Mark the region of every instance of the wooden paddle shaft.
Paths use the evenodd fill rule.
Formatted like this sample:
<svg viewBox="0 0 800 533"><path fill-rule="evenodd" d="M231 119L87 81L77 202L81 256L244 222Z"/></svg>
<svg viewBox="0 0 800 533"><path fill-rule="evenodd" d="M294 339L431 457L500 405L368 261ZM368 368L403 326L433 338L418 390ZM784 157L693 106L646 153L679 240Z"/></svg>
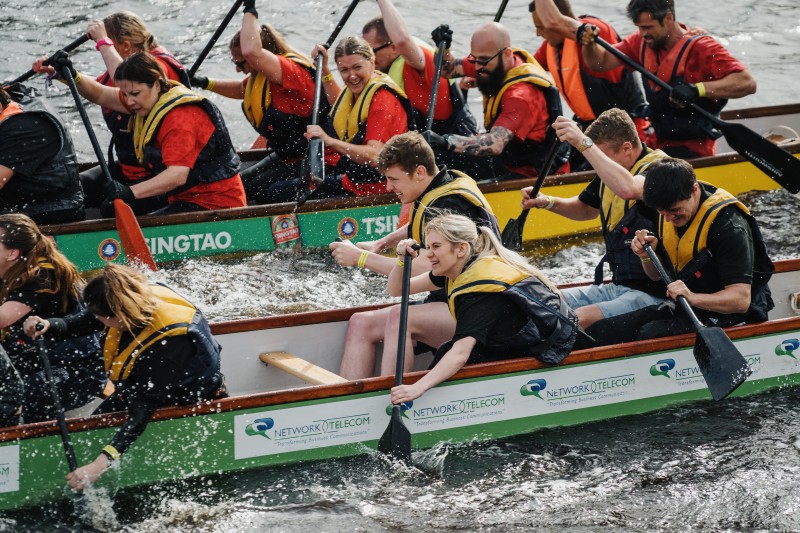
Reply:
<svg viewBox="0 0 800 533"><path fill-rule="evenodd" d="M656 253L649 244L645 244L643 248L645 250L662 279L666 284L670 284L673 280L660 261ZM697 317L687 300L682 296L678 296L677 300L685 312L692 322L693 326L698 330L704 326Z"/></svg>

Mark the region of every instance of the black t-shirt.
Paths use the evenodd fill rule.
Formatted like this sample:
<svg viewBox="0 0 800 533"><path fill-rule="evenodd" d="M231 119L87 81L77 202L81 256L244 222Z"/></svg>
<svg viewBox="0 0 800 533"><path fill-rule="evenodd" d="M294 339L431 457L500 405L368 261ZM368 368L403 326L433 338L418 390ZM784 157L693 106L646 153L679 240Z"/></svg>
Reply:
<svg viewBox="0 0 800 533"><path fill-rule="evenodd" d="M486 293L477 292L464 294L457 297L455 301L456 323L456 330L453 337L454 341L467 337L472 337L476 339L477 343L468 362L470 364L480 362L495 354L486 354L484 348L485 344L491 340L493 344L499 344L504 340L518 333L526 323L528 319L522 309L507 297L498 292ZM434 276L431 272L430 276L431 282L440 287L444 287L446 278L442 276Z"/></svg>
<svg viewBox="0 0 800 533"><path fill-rule="evenodd" d="M0 123L0 165L10 168L15 172L14 180L24 176L33 176L38 172L42 165L47 163L59 152L61 140L58 129L49 119L37 113L21 113L10 117Z"/></svg>

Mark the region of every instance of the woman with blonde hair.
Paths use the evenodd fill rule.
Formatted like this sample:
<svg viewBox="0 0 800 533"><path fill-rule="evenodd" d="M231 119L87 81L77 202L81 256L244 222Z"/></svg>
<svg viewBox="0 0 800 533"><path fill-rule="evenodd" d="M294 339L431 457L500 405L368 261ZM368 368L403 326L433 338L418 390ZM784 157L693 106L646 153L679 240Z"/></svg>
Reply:
<svg viewBox="0 0 800 533"><path fill-rule="evenodd" d="M209 326L201 311L188 301L166 286L149 284L143 275L129 267L108 263L99 274L88 282L83 293L87 310L66 317L43 319L36 316L29 317L25 323L25 331L34 336L50 332L59 335L73 335L78 333L103 330L101 337L105 370L115 386L115 392L96 409L95 414L127 410L127 421L93 462L79 468L66 477L74 490L81 490L95 481L143 433L156 408L168 405L184 405L225 397L224 378L220 371L220 347L211 334ZM44 327L39 333L35 328L40 322Z"/></svg>
<svg viewBox="0 0 800 533"><path fill-rule="evenodd" d="M229 44L231 59L237 71L247 75L246 79L212 79L195 75L191 84L230 98L243 100L242 109L248 121L258 133L267 140L267 147L272 153L267 159L241 172L248 201L250 205L268 203L267 191L272 184L301 176L303 158L309 143L304 136L313 110L315 69L308 58L292 47L281 33L268 23L258 25L258 15L253 2L246 2L240 31L233 36ZM334 166L339 156L331 152L326 160ZM321 114L326 114L330 106L321 107Z"/></svg>
<svg viewBox="0 0 800 533"><path fill-rule="evenodd" d="M578 328L576 315L567 305L555 286L523 257L503 247L499 239L489 228L479 227L470 219L461 215L445 214L429 220L426 230L427 256L431 264L431 272L414 277L410 281L410 293L445 288L451 313L456 321L456 330L453 338L438 349L430 371L415 384L393 387L390 400L395 404L416 399L429 389L450 377L465 365L532 355L547 364L557 364L570 352L576 339ZM389 276L387 291L397 297L402 291L402 259L406 253L417 257L413 238L398 242L397 249L400 260ZM392 360L383 362L383 370L395 366Z"/></svg>
<svg viewBox="0 0 800 533"><path fill-rule="evenodd" d="M57 250L52 240L42 234L38 227L28 216L20 214L2 214L0 219L0 343L22 378L25 387L22 415L26 422L54 419L56 414L43 366L37 348L30 335L24 333L23 324L26 317L43 314L49 316L62 317L80 310L78 290L83 281L74 265ZM51 361L61 404L67 410L83 406L102 393L106 380L103 374L97 339L90 334L61 342L48 340L46 345Z"/></svg>

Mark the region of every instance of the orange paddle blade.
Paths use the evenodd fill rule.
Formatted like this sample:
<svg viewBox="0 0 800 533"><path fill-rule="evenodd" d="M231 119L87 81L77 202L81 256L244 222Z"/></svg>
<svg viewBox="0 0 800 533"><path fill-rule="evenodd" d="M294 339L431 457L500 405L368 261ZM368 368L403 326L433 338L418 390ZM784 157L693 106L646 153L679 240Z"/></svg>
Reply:
<svg viewBox="0 0 800 533"><path fill-rule="evenodd" d="M115 198L114 203L117 230L129 264L136 262L140 263L152 271L156 271L157 267L148 247L138 222L131 208L123 201Z"/></svg>

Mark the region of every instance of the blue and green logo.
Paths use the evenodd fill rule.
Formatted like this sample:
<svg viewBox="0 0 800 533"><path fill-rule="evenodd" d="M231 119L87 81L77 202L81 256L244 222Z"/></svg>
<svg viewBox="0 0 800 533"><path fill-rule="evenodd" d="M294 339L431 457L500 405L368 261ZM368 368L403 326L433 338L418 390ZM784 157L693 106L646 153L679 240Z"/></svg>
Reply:
<svg viewBox="0 0 800 533"><path fill-rule="evenodd" d="M256 420L245 428L245 433L250 436L260 435L270 440L272 439L267 435L267 431L274 427L274 423L273 419L269 418L256 419Z"/></svg>
<svg viewBox="0 0 800 533"><path fill-rule="evenodd" d="M401 416L406 418L410 420L410 419L406 413L413 405L413 400L408 402L404 402L400 404L400 412ZM393 410L394 404L389 404L386 408L386 415L391 416Z"/></svg>
<svg viewBox="0 0 800 533"><path fill-rule="evenodd" d="M796 339L789 339L784 341L779 345L775 347L775 353L779 356L788 356L796 360L798 359L795 357L794 352L800 348L800 340Z"/></svg>
<svg viewBox="0 0 800 533"><path fill-rule="evenodd" d="M675 369L675 361L672 359L664 359L658 361L650 367L650 374L653 376L663 376L670 379L669 371Z"/></svg>
<svg viewBox="0 0 800 533"><path fill-rule="evenodd" d="M538 398L543 400L539 393L546 388L547 384L546 379L534 379L529 381L521 387L520 392L522 396L534 396Z"/></svg>

